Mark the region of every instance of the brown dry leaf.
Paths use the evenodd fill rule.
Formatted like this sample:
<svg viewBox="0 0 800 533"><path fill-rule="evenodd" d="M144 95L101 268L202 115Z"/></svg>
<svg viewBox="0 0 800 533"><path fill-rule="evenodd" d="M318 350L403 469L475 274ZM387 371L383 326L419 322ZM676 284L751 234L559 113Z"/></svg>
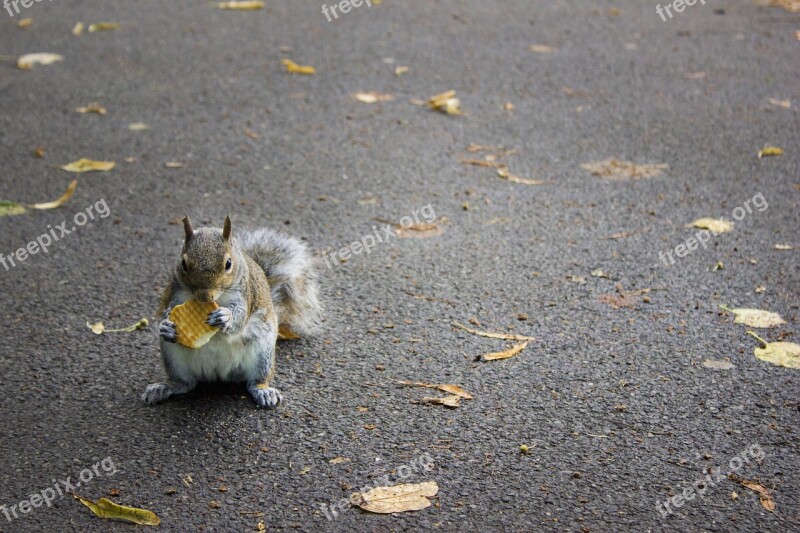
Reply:
<svg viewBox="0 0 800 533"><path fill-rule="evenodd" d="M794 248L790 245L784 244L775 244L773 249L784 251L792 250Z"/></svg>
<svg viewBox="0 0 800 533"><path fill-rule="evenodd" d="M30 26L32 24L33 20L32 18L22 18L17 24L19 28L26 28Z"/></svg>
<svg viewBox="0 0 800 533"><path fill-rule="evenodd" d="M313 66L301 66L289 59L284 59L280 62L286 67L287 72L307 75L311 75L315 74L316 70Z"/></svg>
<svg viewBox="0 0 800 533"><path fill-rule="evenodd" d="M62 61L64 57L58 54L48 53L32 53L21 56L17 59L17 67L21 69L26 70L33 68L36 65L49 65L58 61Z"/></svg>
<svg viewBox="0 0 800 533"><path fill-rule="evenodd" d="M460 401L461 397L457 395L451 395L444 397L423 397L422 401L429 404L442 405L452 408L458 408L460 405Z"/></svg>
<svg viewBox="0 0 800 533"><path fill-rule="evenodd" d="M734 323L744 324L751 327L758 328L770 328L787 323L778 313L758 309L746 308L736 308L732 309L720 304L720 308L735 315Z"/></svg>
<svg viewBox="0 0 800 533"><path fill-rule="evenodd" d="M397 381L397 383L408 386L428 388L440 390L466 399L473 399L472 395L461 387L457 385L445 384L434 384L419 382L401 381Z"/></svg>
<svg viewBox="0 0 800 533"><path fill-rule="evenodd" d="M73 180L68 186L67 190L56 200L49 202L31 204L29 207L40 210L46 210L58 208L67 202L72 197L77 187L77 180Z"/></svg>
<svg viewBox="0 0 800 533"><path fill-rule="evenodd" d="M95 23L89 25L88 30L89 33L93 33L97 31L101 31L116 30L121 26L117 23L111 22L99 22Z"/></svg>
<svg viewBox="0 0 800 533"><path fill-rule="evenodd" d="M359 101L364 103L371 104L379 102L391 101L395 98L389 94L384 94L377 92L361 92L353 93L352 96Z"/></svg>
<svg viewBox="0 0 800 533"><path fill-rule="evenodd" d="M351 503L366 511L383 514L399 512L423 510L431 505L429 498L435 496L438 492L438 486L436 482L430 481L417 484L403 484L390 487L377 487L365 493L353 493L350 498Z"/></svg>
<svg viewBox="0 0 800 533"><path fill-rule="evenodd" d="M398 226L396 229L397 236L400 238L428 238L438 236L443 233L443 229L438 225L431 223L417 223L409 226Z"/></svg>
<svg viewBox="0 0 800 533"><path fill-rule="evenodd" d="M93 512L96 516L106 519L122 520L140 525L147 525L156 526L160 524L160 518L152 511L119 505L105 498L101 498L96 502L82 497L72 492L72 497L79 501Z"/></svg>
<svg viewBox="0 0 800 533"><path fill-rule="evenodd" d="M219 2L218 6L220 9L235 10L254 10L263 9L265 5L264 1L257 1L240 0L236 1Z"/></svg>
<svg viewBox="0 0 800 533"><path fill-rule="evenodd" d="M706 217L695 220L696 221L686 225L687 229L692 227L696 228L709 230L716 234L726 233L732 231L734 227L734 223L724 220L724 218L717 219Z"/></svg>
<svg viewBox="0 0 800 533"><path fill-rule="evenodd" d="M782 107L786 109L791 109L791 101L787 99L788 100L782 100L774 98L768 98L769 103L776 106Z"/></svg>
<svg viewBox="0 0 800 533"><path fill-rule="evenodd" d="M525 349L529 342L530 341L525 341L510 348L506 350L499 352L495 352L483 355L482 358L483 361L489 361L505 359L512 357L518 354Z"/></svg>
<svg viewBox="0 0 800 533"><path fill-rule="evenodd" d="M428 105L433 109L451 115L457 115L461 114L460 107L460 99L455 98L456 90L450 90L431 97L428 101Z"/></svg>
<svg viewBox="0 0 800 533"><path fill-rule="evenodd" d="M482 337L500 339L504 340L527 341L535 340L533 339L535 338L526 336L502 333L488 332L473 329L454 321L451 324L468 332Z"/></svg>
<svg viewBox="0 0 800 533"><path fill-rule="evenodd" d="M62 166L60 168L66 171L76 173L80 173L92 171L109 171L115 167L115 162L111 161L98 161L82 158L78 160Z"/></svg>
<svg viewBox="0 0 800 533"><path fill-rule="evenodd" d="M591 163L581 164L580 166L584 169L599 177L612 180L622 180L648 178L654 177L660 175L664 169L668 168L668 164L636 164L632 162L618 160L614 158Z"/></svg>
<svg viewBox="0 0 800 533"><path fill-rule="evenodd" d="M45 149L43 147L39 146L35 148L34 153L35 157L40 158L44 158L45 153Z"/></svg>
<svg viewBox="0 0 800 533"><path fill-rule="evenodd" d="M536 44L535 45L531 45L529 48L530 51L538 53L551 53L556 51L556 49L546 45Z"/></svg>
<svg viewBox="0 0 800 533"><path fill-rule="evenodd" d="M758 152L758 158L774 156L779 156L783 154L783 150L779 147L773 146L766 146Z"/></svg>
<svg viewBox="0 0 800 533"><path fill-rule="evenodd" d="M95 113L101 115L106 115L108 110L98 102L92 102L84 106L75 108L75 111L79 113Z"/></svg>
<svg viewBox="0 0 800 533"><path fill-rule="evenodd" d="M776 507L774 500L772 500L770 492L761 484L753 480L744 479L734 475L730 475L729 478L737 482L744 487L759 494L759 499L764 509L773 513Z"/></svg>
<svg viewBox="0 0 800 533"><path fill-rule="evenodd" d="M503 166L497 169L498 176L511 182L522 184L531 185L540 185L548 183L547 181L543 180L538 180L522 178L518 177L514 175L510 174L508 168Z"/></svg>
<svg viewBox="0 0 800 533"><path fill-rule="evenodd" d="M763 361L782 367L800 369L800 344L788 342L775 342L769 343L760 337L753 331L746 332L763 344L763 348L755 348L754 352L757 358Z"/></svg>
<svg viewBox="0 0 800 533"><path fill-rule="evenodd" d="M628 308L634 309L633 303L626 294L603 294L598 297L598 301L605 304L610 305L613 309Z"/></svg>

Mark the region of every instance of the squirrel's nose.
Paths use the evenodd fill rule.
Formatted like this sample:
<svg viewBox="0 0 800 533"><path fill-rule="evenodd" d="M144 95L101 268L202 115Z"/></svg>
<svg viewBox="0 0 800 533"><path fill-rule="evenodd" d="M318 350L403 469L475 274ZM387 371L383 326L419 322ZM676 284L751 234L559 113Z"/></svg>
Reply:
<svg viewBox="0 0 800 533"><path fill-rule="evenodd" d="M214 301L216 297L216 292L212 291L201 290L196 292L196 297L200 302L205 303L209 303Z"/></svg>

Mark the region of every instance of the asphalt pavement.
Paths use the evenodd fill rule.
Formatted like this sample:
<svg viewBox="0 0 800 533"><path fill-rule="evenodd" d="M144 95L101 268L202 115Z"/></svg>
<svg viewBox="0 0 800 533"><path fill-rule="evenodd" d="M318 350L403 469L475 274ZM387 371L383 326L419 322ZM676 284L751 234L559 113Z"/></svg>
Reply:
<svg viewBox="0 0 800 533"><path fill-rule="evenodd" d="M799 14L745 0L696 2L661 18L654 2L473 0L354 2L326 16L322 3L268 0L261 11L222 10L212 1L56 0L0 9L0 199L29 204L55 199L77 178L76 193L63 207L0 217L0 251L9 267L0 266L0 418L0 531L132 531L132 525L100 519L70 496L48 495L70 489L82 496L155 511L167 531L661 531L800 531L799 371L755 358L758 339L800 343L800 142ZM276 411L258 410L242 386L208 386L153 408L139 400L147 384L164 378L153 317L183 236L178 219L187 212L198 225L220 226L228 213L236 227L279 226L306 240L322 259L415 212L422 226L320 269L325 322L319 337L279 344L276 384L287 401ZM378 515L339 504L362 487L429 482L439 485L428 509ZM719 305L776 311L787 323L757 330L735 322ZM471 334L453 322L478 330L534 337L521 352L505 360L483 361L480 357L521 343ZM454 408L422 401L447 394L397 381L460 385L473 396ZM733 230L692 245L692 222L705 216L734 222ZM454 89L462 114L452 116L428 107L428 97ZM116 163L110 171L73 174L58 167L82 158ZM63 60L20 70L14 61L25 53L59 53ZM121 329L146 317L152 322L145 330L95 335L86 323ZM615 158L620 180L581 166ZM46 252L16 254L45 235L52 237ZM287 72L284 59L316 68L312 75ZM74 111L98 101L107 114ZM765 146L781 147L780 156L756 157ZM116 29L88 31L99 22L119 23ZM352 96L377 92L375 104Z"/></svg>

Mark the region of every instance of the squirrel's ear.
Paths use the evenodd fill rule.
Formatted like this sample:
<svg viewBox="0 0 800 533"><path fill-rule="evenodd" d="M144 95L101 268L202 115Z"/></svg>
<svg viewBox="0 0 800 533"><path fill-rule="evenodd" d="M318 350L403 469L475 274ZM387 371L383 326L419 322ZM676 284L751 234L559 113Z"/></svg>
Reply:
<svg viewBox="0 0 800 533"><path fill-rule="evenodd" d="M185 215L183 219L184 226L185 232L185 238L187 242L192 236L193 236L194 232L191 222L191 221L188 215Z"/></svg>
<svg viewBox="0 0 800 533"><path fill-rule="evenodd" d="M229 215L227 215L225 220L223 230L223 237L225 240L229 240L231 235L231 220Z"/></svg>

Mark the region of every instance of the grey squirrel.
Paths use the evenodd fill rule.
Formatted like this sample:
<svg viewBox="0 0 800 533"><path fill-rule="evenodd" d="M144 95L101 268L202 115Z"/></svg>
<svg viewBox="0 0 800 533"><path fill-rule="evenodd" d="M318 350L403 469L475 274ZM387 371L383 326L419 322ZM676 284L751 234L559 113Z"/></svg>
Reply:
<svg viewBox="0 0 800 533"><path fill-rule="evenodd" d="M281 393L270 385L275 366L275 349L277 337L294 338L315 333L319 328L320 308L315 263L306 245L294 237L266 228L232 234L230 217L226 217L223 228L193 228L188 216L183 218L185 237L182 252L173 272L171 281L162 294L159 315L160 348L169 382L149 384L141 398L150 406L191 390L201 381L245 382L248 391L259 407L275 408L283 400ZM206 345L196 349L187 348L177 343L178 333L169 316L173 307L193 299L203 302L216 302L220 307L208 315L207 324L221 328Z"/></svg>

